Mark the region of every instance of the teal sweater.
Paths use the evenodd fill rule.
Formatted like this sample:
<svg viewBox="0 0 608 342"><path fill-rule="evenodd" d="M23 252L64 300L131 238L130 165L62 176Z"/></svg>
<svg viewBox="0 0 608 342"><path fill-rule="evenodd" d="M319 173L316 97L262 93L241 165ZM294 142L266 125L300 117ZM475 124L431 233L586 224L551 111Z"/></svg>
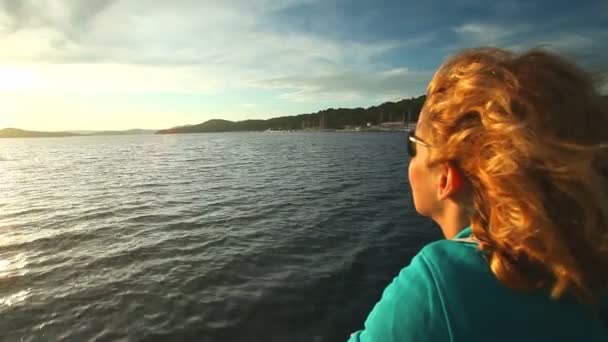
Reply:
<svg viewBox="0 0 608 342"><path fill-rule="evenodd" d="M477 249L475 243L450 240L441 240L426 246L384 291L381 299L375 306L367 318L364 329L351 335L349 342L444 341L458 342L463 341L536 341L608 341L608 323L606 319L608 301L604 300L600 317L595 315L585 307L570 299L551 300L546 292L524 293L511 290L500 284L491 271L486 259ZM466 228L456 238L468 238L471 234L471 228Z"/></svg>

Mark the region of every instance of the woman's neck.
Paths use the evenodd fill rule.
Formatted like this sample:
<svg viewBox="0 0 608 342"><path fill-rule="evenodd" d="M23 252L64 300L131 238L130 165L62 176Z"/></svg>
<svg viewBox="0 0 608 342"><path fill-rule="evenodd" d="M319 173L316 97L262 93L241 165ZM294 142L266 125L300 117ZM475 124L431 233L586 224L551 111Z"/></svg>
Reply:
<svg viewBox="0 0 608 342"><path fill-rule="evenodd" d="M471 212L468 208L450 200L442 209L444 209L432 219L441 227L443 234L446 239L452 239L461 231L471 225Z"/></svg>

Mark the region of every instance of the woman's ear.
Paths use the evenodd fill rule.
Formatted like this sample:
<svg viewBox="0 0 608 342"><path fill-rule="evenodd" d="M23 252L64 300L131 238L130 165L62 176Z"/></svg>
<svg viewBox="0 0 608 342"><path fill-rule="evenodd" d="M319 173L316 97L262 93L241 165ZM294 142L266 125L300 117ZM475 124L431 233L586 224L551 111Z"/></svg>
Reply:
<svg viewBox="0 0 608 342"><path fill-rule="evenodd" d="M464 177L461 171L451 162L448 162L443 165L439 171L438 193L437 194L439 201L453 196L462 190L464 183Z"/></svg>

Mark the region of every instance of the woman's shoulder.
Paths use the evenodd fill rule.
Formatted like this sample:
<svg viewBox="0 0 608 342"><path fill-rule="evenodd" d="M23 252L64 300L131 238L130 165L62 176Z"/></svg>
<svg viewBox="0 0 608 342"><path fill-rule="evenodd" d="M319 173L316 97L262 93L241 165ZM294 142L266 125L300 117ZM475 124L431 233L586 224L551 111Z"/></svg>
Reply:
<svg viewBox="0 0 608 342"><path fill-rule="evenodd" d="M444 308L440 301L432 274L423 254L419 253L412 260L410 264L401 271L385 289L380 300L373 308L364 324L364 329L353 334L349 341L357 342L380 341L386 342L399 341L450 341L449 331L445 319Z"/></svg>
<svg viewBox="0 0 608 342"><path fill-rule="evenodd" d="M462 269L468 267L456 259L468 259L467 253L475 253L475 246L471 243L442 240L427 245L415 256L407 267L403 268L400 272L385 289L380 300L372 310L365 323L365 328L352 336L351 341L436 341L440 340L447 341L452 340L450 322L449 294L445 292L447 282L457 283L459 281L446 279L445 263L450 263L457 273L463 274Z"/></svg>
<svg viewBox="0 0 608 342"><path fill-rule="evenodd" d="M464 278L469 277L473 274L480 276L493 278L487 259L484 253L478 249L478 245L474 238L470 235L469 227L455 238L439 240L431 243L422 248L418 255L429 266L429 271L435 277L440 277L441 274L457 278Z"/></svg>
<svg viewBox="0 0 608 342"><path fill-rule="evenodd" d="M493 336L494 340L506 341L563 340L577 340L583 330L593 342L601 340L606 336L601 327L579 304L551 300L546 293L520 293L503 286L492 273L486 259L475 243L456 240L441 240L425 246L395 278L385 290L380 301L376 304L365 323L365 329L353 334L350 341L362 342L381 341L469 341L474 336ZM567 325L555 326L554 321L565 321ZM509 322L510 330L504 331L505 322ZM496 331L503 331L499 336Z"/></svg>
<svg viewBox="0 0 608 342"><path fill-rule="evenodd" d="M454 340L463 340L475 334L492 334L505 322L511 322L514 328L496 340L534 340L531 336L537 336L541 339L562 340L576 340L584 330L590 341L599 341L606 337L605 324L597 321L587 308L574 301L566 299L552 300L547 290L540 290L528 292L517 291L503 285L492 272L486 256L474 241L457 239L436 241L424 247L419 254L419 258L424 261L435 287L435 293L445 309L445 319ZM569 322L564 326L554 326L555 321ZM604 298L603 304L606 306L608 298Z"/></svg>

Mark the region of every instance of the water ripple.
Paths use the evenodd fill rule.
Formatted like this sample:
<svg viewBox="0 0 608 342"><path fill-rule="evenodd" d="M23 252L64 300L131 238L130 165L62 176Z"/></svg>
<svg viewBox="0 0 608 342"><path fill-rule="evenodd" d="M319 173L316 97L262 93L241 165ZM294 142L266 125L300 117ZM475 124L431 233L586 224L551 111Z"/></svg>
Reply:
<svg viewBox="0 0 608 342"><path fill-rule="evenodd" d="M343 340L356 329L379 296L383 287L424 243L438 236L432 225L416 216L408 196L404 139L400 134L312 133L285 134L233 133L168 136L88 137L64 139L3 139L0 150L4 182L0 183L0 305L2 338L17 341L191 341L328 341Z"/></svg>

